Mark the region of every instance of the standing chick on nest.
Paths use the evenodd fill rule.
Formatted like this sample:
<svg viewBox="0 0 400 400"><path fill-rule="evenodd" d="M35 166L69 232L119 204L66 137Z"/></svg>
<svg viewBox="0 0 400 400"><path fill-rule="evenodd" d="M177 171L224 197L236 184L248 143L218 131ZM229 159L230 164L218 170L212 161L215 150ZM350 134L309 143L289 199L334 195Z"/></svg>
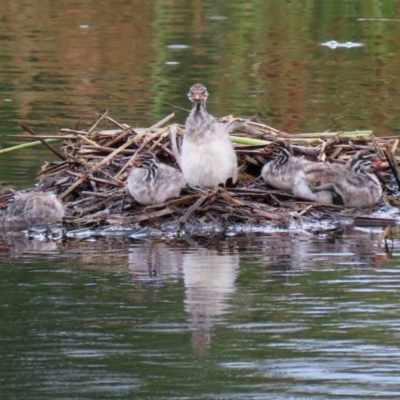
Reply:
<svg viewBox="0 0 400 400"><path fill-rule="evenodd" d="M208 96L207 88L198 82L190 88L188 95L189 100L192 102L192 109L186 121L185 126L186 132L183 138L182 151L182 172L188 184L193 186L210 187L216 187L221 184L225 185L229 177L235 183L237 176L237 158L227 131L226 127L207 112L205 107Z"/></svg>
<svg viewBox="0 0 400 400"><path fill-rule="evenodd" d="M181 190L186 183L182 173L176 169L159 162L158 158L151 152L142 152L136 159L128 175L126 188L128 193L140 204L147 205L163 203L169 198L179 196Z"/></svg>

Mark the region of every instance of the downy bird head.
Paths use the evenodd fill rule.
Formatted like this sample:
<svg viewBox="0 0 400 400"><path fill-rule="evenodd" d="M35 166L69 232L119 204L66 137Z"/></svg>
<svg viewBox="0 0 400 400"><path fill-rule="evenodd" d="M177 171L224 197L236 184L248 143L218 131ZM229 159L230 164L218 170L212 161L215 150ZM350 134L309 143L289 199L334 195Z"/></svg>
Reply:
<svg viewBox="0 0 400 400"><path fill-rule="evenodd" d="M376 169L382 161L375 155L365 150L357 152L347 163L349 169L356 173L374 173Z"/></svg>
<svg viewBox="0 0 400 400"><path fill-rule="evenodd" d="M15 195L15 191L12 189L8 188L4 188L0 190L0 209L5 208L7 207L10 202L12 202Z"/></svg>
<svg viewBox="0 0 400 400"><path fill-rule="evenodd" d="M208 93L206 87L199 83L195 83L197 84L192 85L188 93L188 99L193 103L193 107L199 108L201 104L205 107L206 102L208 97Z"/></svg>
<svg viewBox="0 0 400 400"><path fill-rule="evenodd" d="M154 180L156 179L159 166L159 161L155 154L146 151L139 154L136 158L132 163L134 167L138 168L142 168L146 170L147 174L145 178L146 180L149 179Z"/></svg>
<svg viewBox="0 0 400 400"><path fill-rule="evenodd" d="M283 141L278 141L280 142L273 143L268 149L267 153L269 154L270 158L274 159L279 164L283 164L287 163L290 158L293 154L293 152L289 142Z"/></svg>

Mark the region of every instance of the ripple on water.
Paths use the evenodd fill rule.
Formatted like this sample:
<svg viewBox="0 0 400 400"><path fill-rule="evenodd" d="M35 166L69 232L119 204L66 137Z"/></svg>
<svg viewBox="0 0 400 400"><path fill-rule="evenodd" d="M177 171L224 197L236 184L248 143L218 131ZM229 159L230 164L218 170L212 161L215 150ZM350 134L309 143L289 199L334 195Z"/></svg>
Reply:
<svg viewBox="0 0 400 400"><path fill-rule="evenodd" d="M70 396L74 393L78 394L91 393L103 393L109 395L117 396L138 388L140 385L140 380L124 373L116 374L105 370L103 371L96 368L93 370L65 370L62 375L55 371L49 371L45 380L38 391L45 393L53 393L55 389L59 393L66 391Z"/></svg>
<svg viewBox="0 0 400 400"><path fill-rule="evenodd" d="M292 358L261 360L257 362L226 362L221 364L222 368L237 370L241 370L248 376L248 371L252 371L253 380L256 376L272 379L290 379L296 381L295 385L287 387L288 391L305 394L343 395L374 396L378 394L394 396L400 394L399 384L400 380L400 352L398 348L393 346L383 346L365 345L356 341L345 340L341 341L309 340L299 341L295 340L282 344L270 344L274 347L281 346L286 349L291 348L297 351L315 352L316 356L311 360L309 356Z"/></svg>

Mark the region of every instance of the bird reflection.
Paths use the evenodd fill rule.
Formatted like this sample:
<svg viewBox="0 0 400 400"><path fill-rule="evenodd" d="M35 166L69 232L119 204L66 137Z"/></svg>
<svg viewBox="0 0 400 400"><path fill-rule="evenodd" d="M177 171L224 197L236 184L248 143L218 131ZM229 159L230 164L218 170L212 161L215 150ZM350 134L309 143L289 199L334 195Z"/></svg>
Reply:
<svg viewBox="0 0 400 400"><path fill-rule="evenodd" d="M130 248L129 255L129 271L142 279L147 279L152 282L159 278L183 275L185 290L185 310L189 315L190 327L192 331L192 345L195 351L204 352L209 348L211 340L211 328L217 318L227 312L229 307L229 298L235 291L235 283L239 262L239 255L232 252L231 248L213 243L214 249L199 246L187 249L187 243L183 243L185 249L177 247L175 242L173 247L163 242L149 241Z"/></svg>
<svg viewBox="0 0 400 400"><path fill-rule="evenodd" d="M192 332L192 347L198 352L204 352L209 348L211 340L211 329L213 324L217 318L227 312L229 307L229 299L235 291L235 283L239 262L239 258L238 254L231 253L225 254L218 253L217 251L204 248L199 248L195 251L188 252L183 254L182 267L184 277L185 289L185 309L190 316L190 321Z"/></svg>
<svg viewBox="0 0 400 400"><path fill-rule="evenodd" d="M340 256L341 263L347 262L359 267L378 267L391 256L389 246L380 245L382 232L380 229L366 230L365 231L348 228L350 229L339 230L321 235L315 235L308 233L300 234L300 233L284 235L280 234L268 238L268 245L264 251L264 258L266 269L277 275L282 275L282 273L289 273L296 269L326 264L326 260L338 260L338 256Z"/></svg>
<svg viewBox="0 0 400 400"><path fill-rule="evenodd" d="M139 277L152 279L153 278L159 278L178 274L181 268L182 262L182 257L181 250L176 247L172 247L163 242L151 241L146 241L129 249L128 262L130 272Z"/></svg>
<svg viewBox="0 0 400 400"><path fill-rule="evenodd" d="M6 231L0 230L0 252L2 258L15 257L22 254L29 253L48 253L56 251L58 247L56 242L51 240L40 240L33 238L31 238L23 232L17 231Z"/></svg>

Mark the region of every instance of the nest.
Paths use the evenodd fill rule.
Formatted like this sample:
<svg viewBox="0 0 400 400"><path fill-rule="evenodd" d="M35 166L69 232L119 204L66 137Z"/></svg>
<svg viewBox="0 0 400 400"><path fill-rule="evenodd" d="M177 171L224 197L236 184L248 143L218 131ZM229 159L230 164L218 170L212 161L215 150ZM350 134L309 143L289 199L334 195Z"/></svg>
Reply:
<svg viewBox="0 0 400 400"><path fill-rule="evenodd" d="M294 198L291 194L268 187L259 178L261 169L269 156L262 150L272 142L287 140L292 144L294 153L316 161L344 163L357 151L366 149L376 151L380 157L387 159L387 169L379 173L385 192L383 205L399 205L398 195L400 183L396 153L399 140L395 137L375 137L371 131L329 132L310 134L290 134L276 130L255 119L224 117L220 121L231 126L232 139L235 144L239 165L238 183L235 187L214 189L184 188L180 196L164 203L150 206L142 206L126 195L125 186L130 163L141 150L153 151L161 161L171 165L175 164L170 141L170 130L172 126L178 133L178 147L185 127L175 124L166 126L173 114L149 128L137 128L119 123L105 112L89 129L62 129L52 137L62 139L63 143L60 149L54 147L25 124L20 124L24 129L39 139L56 154L60 161L45 162L38 175L40 189L56 193L65 205L65 222L68 227L89 227L112 225L160 226L172 223L179 228L188 223L208 224L234 224L239 223L263 225L274 223L283 226L293 219L308 217L316 220L346 218L363 215L372 210L352 210L337 206L324 206Z"/></svg>

